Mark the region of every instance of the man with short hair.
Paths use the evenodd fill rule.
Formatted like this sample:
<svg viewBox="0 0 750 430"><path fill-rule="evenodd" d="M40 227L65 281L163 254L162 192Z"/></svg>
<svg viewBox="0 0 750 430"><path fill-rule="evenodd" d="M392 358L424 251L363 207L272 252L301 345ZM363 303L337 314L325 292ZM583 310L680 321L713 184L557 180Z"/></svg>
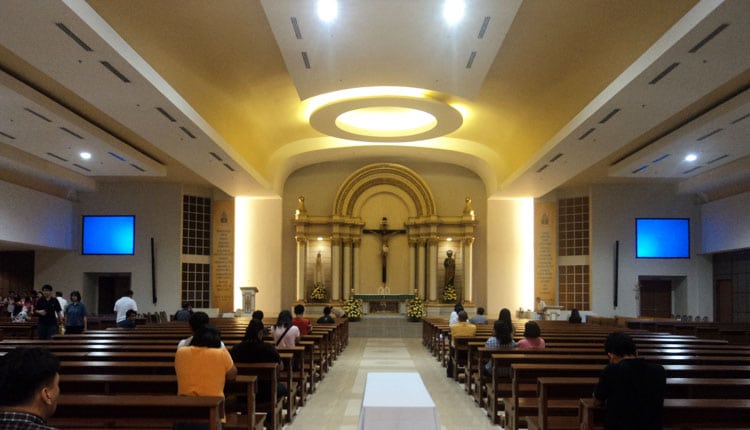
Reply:
<svg viewBox="0 0 750 430"><path fill-rule="evenodd" d="M210 319L207 313L200 311L193 313L188 321L192 331L193 335L205 326L209 324ZM190 346L194 336L190 335L192 336L180 340L177 347L179 348L183 347ZM225 349L225 345L222 340L221 347Z"/></svg>
<svg viewBox="0 0 750 430"><path fill-rule="evenodd" d="M125 322L126 316L128 310L133 310L137 312L137 305L133 298L133 290L128 290L122 297L115 302L114 309L116 313L116 322L119 327L124 327L129 325L129 323Z"/></svg>
<svg viewBox="0 0 750 430"><path fill-rule="evenodd" d="M298 327L301 336L306 335L312 328L310 320L304 317L305 307L301 304L297 304L294 308L295 317L293 318L292 323L293 325Z"/></svg>
<svg viewBox="0 0 750 430"><path fill-rule="evenodd" d="M607 404L605 429L610 430L629 429L660 430L663 424L661 419L666 378L665 370L661 365L649 362L637 356L635 343L629 335L621 332L610 333L605 342L605 349L610 361L603 372L593 394L597 405Z"/></svg>
<svg viewBox="0 0 750 430"><path fill-rule="evenodd" d="M485 315L485 309L482 307L478 307L477 310L477 315L474 316L470 318L469 322L476 325L477 324L488 324L488 320L486 316Z"/></svg>
<svg viewBox="0 0 750 430"><path fill-rule="evenodd" d="M56 298L52 297L52 285L46 284L42 286L42 297L36 301L34 309L34 314L38 316L38 339L51 339L53 335L58 334L58 323L62 318L62 310L59 302Z"/></svg>
<svg viewBox="0 0 750 430"><path fill-rule="evenodd" d="M0 428L16 430L55 430L47 424L47 420L54 414L60 393L59 384L59 360L46 349L19 347L9 351L5 356L0 358L0 392Z"/></svg>

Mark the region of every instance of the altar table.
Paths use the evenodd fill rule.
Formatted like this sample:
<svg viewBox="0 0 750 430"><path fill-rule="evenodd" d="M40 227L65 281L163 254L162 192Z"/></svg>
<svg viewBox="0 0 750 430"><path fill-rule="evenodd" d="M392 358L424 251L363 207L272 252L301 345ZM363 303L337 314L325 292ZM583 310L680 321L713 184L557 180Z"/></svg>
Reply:
<svg viewBox="0 0 750 430"><path fill-rule="evenodd" d="M367 374L358 426L358 430L440 430L439 418L436 407L427 390L419 374L415 372L393 373L380 373L372 372Z"/></svg>
<svg viewBox="0 0 750 430"><path fill-rule="evenodd" d="M362 301L366 304L365 309L365 313L376 313L383 312L404 314L406 311L406 300L413 300L415 296L412 294L355 294L354 298Z"/></svg>

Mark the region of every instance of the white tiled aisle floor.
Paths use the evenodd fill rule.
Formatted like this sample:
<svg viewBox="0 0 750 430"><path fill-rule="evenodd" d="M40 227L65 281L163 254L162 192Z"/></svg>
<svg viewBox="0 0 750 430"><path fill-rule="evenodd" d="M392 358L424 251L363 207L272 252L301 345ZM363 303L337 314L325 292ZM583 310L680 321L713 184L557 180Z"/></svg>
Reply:
<svg viewBox="0 0 750 430"><path fill-rule="evenodd" d="M285 426L285 430L356 430L364 384L367 372L382 371L392 372L405 371L411 372L418 371L438 409L442 429L449 430L469 429L476 430L501 428L492 425L482 409L478 408L473 401L465 392L463 386L445 377L445 370L421 343L420 338L375 338L351 337L349 344L342 355L338 358L305 407L301 408L293 423Z"/></svg>

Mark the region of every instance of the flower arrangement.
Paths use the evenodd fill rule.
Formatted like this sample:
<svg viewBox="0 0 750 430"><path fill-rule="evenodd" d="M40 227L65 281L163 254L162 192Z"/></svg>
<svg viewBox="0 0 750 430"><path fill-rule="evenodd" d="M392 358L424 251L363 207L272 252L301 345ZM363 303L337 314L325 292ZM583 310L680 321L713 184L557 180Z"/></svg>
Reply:
<svg viewBox="0 0 750 430"><path fill-rule="evenodd" d="M457 293L455 288L451 283L444 288L442 296L442 301L445 303L452 303L456 302L457 298Z"/></svg>
<svg viewBox="0 0 750 430"><path fill-rule="evenodd" d="M351 295L348 300L344 302L343 307L348 319L351 321L356 321L361 318L363 313L362 309L362 305L360 301L356 299Z"/></svg>
<svg viewBox="0 0 750 430"><path fill-rule="evenodd" d="M407 318L413 321L417 321L423 318L426 314L424 309L424 305L422 300L419 296L415 295L414 299L410 300L408 304L407 313Z"/></svg>
<svg viewBox="0 0 750 430"><path fill-rule="evenodd" d="M314 287L311 294L311 301L324 301L326 298L326 289L323 283L317 283Z"/></svg>

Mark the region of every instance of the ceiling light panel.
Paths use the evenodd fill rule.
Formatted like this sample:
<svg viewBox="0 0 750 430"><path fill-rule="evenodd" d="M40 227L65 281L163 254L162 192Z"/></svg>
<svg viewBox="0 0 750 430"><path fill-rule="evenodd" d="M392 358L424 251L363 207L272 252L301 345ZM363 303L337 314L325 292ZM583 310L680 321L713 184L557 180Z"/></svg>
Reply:
<svg viewBox="0 0 750 430"><path fill-rule="evenodd" d="M522 1L476 0L467 5L462 21L452 26L445 23L441 4L433 0L349 0L339 3L337 20L323 24L317 15L316 2L301 2L294 0L262 0L263 8L301 99L348 88L388 85L422 88L472 99L476 96ZM304 38L299 39L290 27L290 22L295 22ZM300 58L300 52L306 52L310 68ZM473 50L477 52L468 69L467 61ZM476 37L483 28L482 38Z"/></svg>

